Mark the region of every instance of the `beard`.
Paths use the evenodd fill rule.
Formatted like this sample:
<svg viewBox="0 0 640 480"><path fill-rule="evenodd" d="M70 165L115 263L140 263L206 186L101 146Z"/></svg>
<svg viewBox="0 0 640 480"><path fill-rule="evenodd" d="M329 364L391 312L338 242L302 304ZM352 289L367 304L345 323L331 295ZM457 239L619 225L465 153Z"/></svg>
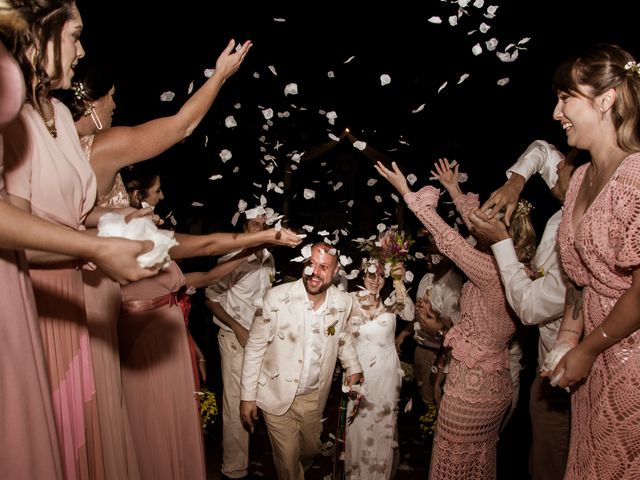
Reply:
<svg viewBox="0 0 640 480"><path fill-rule="evenodd" d="M324 292L332 285L332 281L322 282L322 278L311 275L303 275L303 281L304 287L308 294L313 295L318 295ZM321 283L318 285L310 285L310 280L312 279L319 280Z"/></svg>

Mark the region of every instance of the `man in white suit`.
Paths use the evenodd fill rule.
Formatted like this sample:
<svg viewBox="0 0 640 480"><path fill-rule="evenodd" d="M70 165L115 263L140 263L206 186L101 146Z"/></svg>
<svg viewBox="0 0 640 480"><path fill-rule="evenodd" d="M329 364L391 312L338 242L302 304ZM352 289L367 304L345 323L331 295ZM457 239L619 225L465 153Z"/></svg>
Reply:
<svg viewBox="0 0 640 480"><path fill-rule="evenodd" d="M337 358L341 361L349 386L362 381L362 372L350 332L351 297L331 284L338 270L337 254L326 243L312 245L311 254L300 280L271 288L264 296L262 308L256 312L245 348L241 381L241 396L240 413L244 423L251 431L258 418L258 407L262 410L271 442L275 467L280 480L303 480L305 471L310 468L321 447L322 415L329 392Z"/></svg>

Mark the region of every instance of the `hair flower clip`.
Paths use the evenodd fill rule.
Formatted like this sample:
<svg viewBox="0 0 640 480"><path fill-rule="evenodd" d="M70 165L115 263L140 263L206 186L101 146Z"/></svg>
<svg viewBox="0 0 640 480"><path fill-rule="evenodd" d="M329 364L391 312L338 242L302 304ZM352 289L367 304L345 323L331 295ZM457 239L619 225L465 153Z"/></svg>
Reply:
<svg viewBox="0 0 640 480"><path fill-rule="evenodd" d="M73 82L72 85L73 92L76 99L82 101L86 100L87 96L86 90L84 84L81 82Z"/></svg>
<svg viewBox="0 0 640 480"><path fill-rule="evenodd" d="M640 78L640 66L634 61L630 61L626 63L624 67L626 71L629 71L639 76Z"/></svg>
<svg viewBox="0 0 640 480"><path fill-rule="evenodd" d="M526 199L522 199L518 201L515 211L516 216L524 216L528 215L533 208L534 208L532 204L528 201Z"/></svg>

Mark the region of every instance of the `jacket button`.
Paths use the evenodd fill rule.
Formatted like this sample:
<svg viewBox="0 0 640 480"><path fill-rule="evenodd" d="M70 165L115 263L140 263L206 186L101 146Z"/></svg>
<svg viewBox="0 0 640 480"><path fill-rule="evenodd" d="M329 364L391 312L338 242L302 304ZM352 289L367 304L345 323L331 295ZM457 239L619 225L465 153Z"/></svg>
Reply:
<svg viewBox="0 0 640 480"><path fill-rule="evenodd" d="M298 363L301 364L304 362L302 360L298 360Z"/></svg>
<svg viewBox="0 0 640 480"><path fill-rule="evenodd" d="M298 383L298 379L294 379L294 383Z"/></svg>

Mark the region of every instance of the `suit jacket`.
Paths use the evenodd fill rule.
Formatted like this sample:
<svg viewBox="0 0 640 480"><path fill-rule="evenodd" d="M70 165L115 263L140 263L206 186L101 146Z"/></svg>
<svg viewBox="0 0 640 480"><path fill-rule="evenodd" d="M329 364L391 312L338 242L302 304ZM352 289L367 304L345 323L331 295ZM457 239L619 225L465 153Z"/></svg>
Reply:
<svg viewBox="0 0 640 480"><path fill-rule="evenodd" d="M273 415L282 415L289 409L295 397L303 367L305 310L309 300L301 278L300 280L283 284L268 290L264 297L262 309L257 311L250 330L249 338L245 346L241 383L241 400L256 401L259 408ZM339 358L347 376L362 372L350 331L350 317L352 306L352 297L332 286L327 291L327 307L323 334L327 336L326 348L322 355L319 390L319 412L323 411L328 397L337 358ZM330 330L335 332L332 336Z"/></svg>

